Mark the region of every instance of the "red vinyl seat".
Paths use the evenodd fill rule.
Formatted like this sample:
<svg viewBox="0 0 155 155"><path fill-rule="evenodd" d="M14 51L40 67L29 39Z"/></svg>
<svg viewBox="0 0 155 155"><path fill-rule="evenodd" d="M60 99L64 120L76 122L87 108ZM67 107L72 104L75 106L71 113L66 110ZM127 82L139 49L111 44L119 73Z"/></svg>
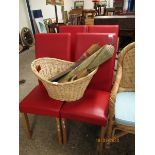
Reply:
<svg viewBox="0 0 155 155"><path fill-rule="evenodd" d="M29 113L39 115L47 115L57 117L59 117L59 111L62 105L62 102L60 101L55 100L49 97L45 88L38 85L27 95L20 104L20 111L24 113Z"/></svg>
<svg viewBox="0 0 155 155"><path fill-rule="evenodd" d="M79 33L83 33L87 32L87 26L85 25L77 25L79 26L75 25L70 25L68 26L60 26L59 29L59 33L71 33L71 57L72 61L75 61L74 57L75 59L74 53L75 55L75 48L77 40L76 39L76 34Z"/></svg>
<svg viewBox="0 0 155 155"><path fill-rule="evenodd" d="M68 119L79 120L77 121L85 122L97 125L104 125L107 123L108 105L110 93L105 91L92 89L87 89L82 99L72 102L65 104L64 105L61 110L61 117Z"/></svg>
<svg viewBox="0 0 155 155"><path fill-rule="evenodd" d="M114 70L114 62L116 55L117 38L115 33L113 34L114 40L114 48L115 48L114 52L113 57L106 62L100 66L97 72L94 76L87 89L82 99L69 103L64 103L60 111L61 118L62 124L63 135L64 143L68 142L67 141L67 136L65 123L65 119L69 119L84 122L102 126L101 127L101 132L102 134L105 129L106 124L107 126L108 117L108 113L109 101L110 93L112 86ZM99 43L103 45L111 43L111 38L109 38L109 33L78 33L76 37L77 37L77 41L75 53L75 59L78 59L92 43Z"/></svg>
<svg viewBox="0 0 155 155"><path fill-rule="evenodd" d="M39 115L46 115L54 117L57 117L57 123L59 139L59 143L62 143L62 141L60 133L60 123L58 118L60 117L60 113L59 113L63 103L60 101L55 100L50 98L47 93L41 82L40 83L40 84L33 89L20 103L19 107L20 111L23 115L23 120L27 123L26 130L30 138L31 136L27 114L28 113ZM35 50L36 58L47 57L60 58L58 59L70 60L70 51L71 41L70 34L65 33L67 34L36 34L35 37Z"/></svg>

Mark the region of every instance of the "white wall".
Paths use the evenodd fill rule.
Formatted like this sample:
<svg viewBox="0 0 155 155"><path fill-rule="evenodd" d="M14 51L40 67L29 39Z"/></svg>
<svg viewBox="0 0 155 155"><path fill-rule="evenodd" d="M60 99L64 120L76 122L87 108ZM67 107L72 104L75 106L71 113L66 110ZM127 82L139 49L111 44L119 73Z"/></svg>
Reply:
<svg viewBox="0 0 155 155"><path fill-rule="evenodd" d="M94 9L94 2L93 4L92 0L83 0L84 2L84 9ZM113 6L113 0L107 0L107 8L112 8ZM72 1L76 1L78 0L74 0Z"/></svg>
<svg viewBox="0 0 155 155"><path fill-rule="evenodd" d="M50 5L46 5L46 0L29 0L30 2L30 4L31 10L35 10L40 9L42 10L43 17L44 19L49 18L55 18L55 11L54 6ZM19 29L20 31L23 27L27 27L31 29L31 26L29 18L26 4L25 0L19 0ZM64 10L66 11L70 11L73 7L74 9L74 1L77 1L75 0L64 0ZM94 7L94 2L93 4L92 0L84 0L84 9L93 9ZM58 18L61 23L62 19L61 6L57 6ZM113 0L107 0L108 2L108 7L113 7Z"/></svg>
<svg viewBox="0 0 155 155"><path fill-rule="evenodd" d="M54 6L49 4L47 6L46 4L46 0L29 0L30 2L31 10L35 10L40 9L42 10L43 18L43 19L50 18L55 18L55 11ZM62 19L61 6L57 6L58 19L61 21Z"/></svg>
<svg viewBox="0 0 155 155"><path fill-rule="evenodd" d="M79 1L84 1L84 9L94 9L94 2L93 4L92 0L81 0ZM74 2L79 0L70 0L73 1L73 8L74 6ZM67 1L68 1L69 0L67 0Z"/></svg>
<svg viewBox="0 0 155 155"><path fill-rule="evenodd" d="M74 0L64 0L64 11L69 11L74 8Z"/></svg>
<svg viewBox="0 0 155 155"><path fill-rule="evenodd" d="M25 0L19 0L19 30L20 32L23 27L27 27L31 29L31 26L28 13L27 9L26 2Z"/></svg>
<svg viewBox="0 0 155 155"><path fill-rule="evenodd" d="M93 4L92 0L84 0L84 9L94 9L94 2Z"/></svg>
<svg viewBox="0 0 155 155"><path fill-rule="evenodd" d="M92 0L84 0L84 9L94 9L94 2L93 4ZM113 6L113 4L114 0L107 0L107 8L112 8Z"/></svg>
<svg viewBox="0 0 155 155"><path fill-rule="evenodd" d="M64 0L64 9L65 11L69 11L74 8L74 2L79 0ZM83 0L84 1L84 9L93 9L94 8L94 3L92 2L92 0ZM81 0L82 1L82 0Z"/></svg>
<svg viewBox="0 0 155 155"><path fill-rule="evenodd" d="M49 18L55 18L55 10L54 6L50 5L46 5L46 0L29 0L31 10L35 10L40 9L42 10L43 17L44 19ZM31 25L28 13L26 2L25 0L19 0L19 30L20 32L23 27L27 27L31 29ZM68 11L72 9L73 7L74 9L74 0L64 0L64 10ZM57 6L57 11L59 20L61 23L62 19L61 6Z"/></svg>

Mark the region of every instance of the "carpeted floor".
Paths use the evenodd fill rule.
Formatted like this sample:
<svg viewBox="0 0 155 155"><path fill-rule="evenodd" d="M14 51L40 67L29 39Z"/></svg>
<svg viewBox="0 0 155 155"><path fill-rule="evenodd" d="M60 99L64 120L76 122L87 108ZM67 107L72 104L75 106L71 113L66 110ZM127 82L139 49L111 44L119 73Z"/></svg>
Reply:
<svg viewBox="0 0 155 155"><path fill-rule="evenodd" d="M30 121L31 126L33 130L33 135L31 140L27 139L26 135L22 126L21 120L18 122L20 123L19 136L20 145L19 151L20 155L96 155L96 139L100 130L101 129L97 126L92 125L79 122L71 121L67 121L68 129L68 143L65 145L59 145L57 140L56 123L54 118L43 116L29 115ZM20 66L19 67L20 72L19 73L20 80L25 79L26 81L25 83L19 86L20 101L30 92L35 85L37 85L37 80L33 74L31 70L30 65L34 58L34 47L33 47L26 51L25 51L19 55ZM135 155L135 137L132 135L127 135L119 139L121 141L118 143L113 143L109 149L105 150L104 155Z"/></svg>

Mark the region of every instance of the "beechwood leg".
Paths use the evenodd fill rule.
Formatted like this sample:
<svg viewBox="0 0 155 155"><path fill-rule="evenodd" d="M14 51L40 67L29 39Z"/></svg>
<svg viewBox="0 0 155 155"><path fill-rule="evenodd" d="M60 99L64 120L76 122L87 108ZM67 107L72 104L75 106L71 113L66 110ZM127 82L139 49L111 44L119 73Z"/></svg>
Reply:
<svg viewBox="0 0 155 155"><path fill-rule="evenodd" d="M30 128L29 120L27 114L28 113L21 113L22 123L23 121L23 126L26 132L28 138L30 139L32 136L32 132Z"/></svg>
<svg viewBox="0 0 155 155"><path fill-rule="evenodd" d="M107 130L106 138L111 138L112 137L113 125L113 121L111 120L109 120ZM108 149L110 148L110 142L106 142L105 146L107 150Z"/></svg>
<svg viewBox="0 0 155 155"><path fill-rule="evenodd" d="M56 118L57 129L58 135L58 140L59 144L62 144L63 143L62 138L62 133L61 126L61 122L60 118Z"/></svg>
<svg viewBox="0 0 155 155"><path fill-rule="evenodd" d="M67 144L67 132L66 125L66 121L63 117L61 120L62 129L63 137L63 144Z"/></svg>
<svg viewBox="0 0 155 155"><path fill-rule="evenodd" d="M105 127L101 126L100 137L99 136L100 139L97 146L97 151L99 155L102 155L104 150L105 144L103 141L103 140L105 137L105 135L107 127Z"/></svg>

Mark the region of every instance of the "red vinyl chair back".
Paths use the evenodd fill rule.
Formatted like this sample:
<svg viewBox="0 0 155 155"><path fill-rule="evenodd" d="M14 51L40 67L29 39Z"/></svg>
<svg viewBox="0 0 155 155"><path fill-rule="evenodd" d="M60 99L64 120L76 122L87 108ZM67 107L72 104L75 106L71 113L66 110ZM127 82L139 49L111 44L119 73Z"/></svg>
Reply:
<svg viewBox="0 0 155 155"><path fill-rule="evenodd" d="M74 54L75 52L76 41L77 43L76 38L76 34L79 33L83 33L87 32L87 26L85 25L71 25L67 26L60 26L59 31L59 33L71 33L71 57L72 61L75 61L74 57L75 58Z"/></svg>
<svg viewBox="0 0 155 155"><path fill-rule="evenodd" d="M45 34L36 34L35 37L35 52L36 58L47 57L56 58L71 61L71 34L67 33L63 34L53 33L49 33ZM39 80L39 84L41 87L43 86L41 82Z"/></svg>
<svg viewBox="0 0 155 155"><path fill-rule="evenodd" d="M106 62L100 66L97 72L94 76L89 86L89 88L98 89L106 91L110 92L109 91L111 90L112 86L114 71L115 60L116 54L117 38L115 34L113 34L114 36L114 46L115 50L112 58L110 59ZM109 33L78 33L77 36L77 41L75 53L75 58L76 60L79 59L82 54L83 53L94 43L99 43L102 45L108 44L111 43L111 38L109 38Z"/></svg>
<svg viewBox="0 0 155 155"><path fill-rule="evenodd" d="M119 27L119 25L91 25L89 26L88 27L88 33L115 33L116 35L116 37L118 37Z"/></svg>
<svg viewBox="0 0 155 155"><path fill-rule="evenodd" d="M71 35L68 33L63 34L55 33L48 33L44 34L36 34L35 37L35 50L36 58L47 57L56 58L70 61L71 59L71 54L70 50L71 46Z"/></svg>
<svg viewBox="0 0 155 155"><path fill-rule="evenodd" d="M119 25L90 25L89 27L88 25L87 31L88 29L88 33L115 33L117 38L118 38L119 29ZM115 49L118 49L118 39L116 45L117 48Z"/></svg>

